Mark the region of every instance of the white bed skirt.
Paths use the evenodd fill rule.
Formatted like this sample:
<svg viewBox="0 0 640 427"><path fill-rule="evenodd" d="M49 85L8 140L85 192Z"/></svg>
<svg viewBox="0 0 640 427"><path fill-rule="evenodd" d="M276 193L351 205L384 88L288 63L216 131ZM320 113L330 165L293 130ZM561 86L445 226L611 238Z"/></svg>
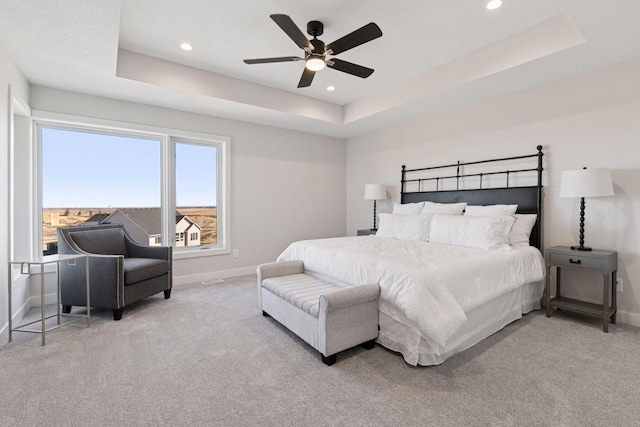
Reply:
<svg viewBox="0 0 640 427"><path fill-rule="evenodd" d="M465 313L467 317L466 321L447 342L443 349L439 352L434 351L420 334L417 326L406 318L398 309L381 301L379 308L380 312L379 317L380 331L377 342L388 349L401 353L408 364L426 366L440 364L453 355L467 349L503 328L510 323L523 317L522 315L540 307L540 300L544 286L544 280L523 285ZM501 313L501 317L496 317L496 313Z"/></svg>

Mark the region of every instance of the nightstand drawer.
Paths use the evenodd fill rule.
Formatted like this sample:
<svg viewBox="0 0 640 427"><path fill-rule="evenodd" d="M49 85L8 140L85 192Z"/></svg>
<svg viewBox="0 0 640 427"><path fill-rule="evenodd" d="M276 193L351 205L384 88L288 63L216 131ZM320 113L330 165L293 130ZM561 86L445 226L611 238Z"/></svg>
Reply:
<svg viewBox="0 0 640 427"><path fill-rule="evenodd" d="M552 265L561 266L578 267L599 270L603 270L603 262L602 258L595 258L584 256L582 256L579 254L574 255L556 254L551 253L550 256L550 260Z"/></svg>

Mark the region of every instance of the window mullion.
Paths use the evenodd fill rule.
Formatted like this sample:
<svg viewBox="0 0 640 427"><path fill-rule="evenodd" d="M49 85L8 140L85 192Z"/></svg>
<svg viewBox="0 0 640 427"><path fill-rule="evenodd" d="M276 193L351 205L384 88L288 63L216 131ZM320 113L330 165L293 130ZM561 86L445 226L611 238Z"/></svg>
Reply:
<svg viewBox="0 0 640 427"><path fill-rule="evenodd" d="M175 242L175 235L176 231L175 226L176 199L175 194L175 139L169 136L164 136L162 143L162 171L161 175L162 179L162 233L164 245L174 246Z"/></svg>

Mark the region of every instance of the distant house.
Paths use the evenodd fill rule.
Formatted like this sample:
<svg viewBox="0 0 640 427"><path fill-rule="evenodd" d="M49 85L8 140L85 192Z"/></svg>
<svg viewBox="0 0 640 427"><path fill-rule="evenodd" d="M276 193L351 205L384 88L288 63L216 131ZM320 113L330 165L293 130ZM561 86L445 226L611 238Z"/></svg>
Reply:
<svg viewBox="0 0 640 427"><path fill-rule="evenodd" d="M95 214L89 217L84 223L84 224L89 225L97 225L103 223L107 217L111 214L103 213L98 213L100 214Z"/></svg>
<svg viewBox="0 0 640 427"><path fill-rule="evenodd" d="M161 237L161 212L160 208L121 208L116 210L111 214L100 214L94 215L87 220L84 224L102 224L111 223L122 224L135 241L141 244L152 246L159 246L162 244ZM176 241L175 246L179 247L184 246L195 246L200 245L201 235L201 227L185 215L183 215L176 211Z"/></svg>

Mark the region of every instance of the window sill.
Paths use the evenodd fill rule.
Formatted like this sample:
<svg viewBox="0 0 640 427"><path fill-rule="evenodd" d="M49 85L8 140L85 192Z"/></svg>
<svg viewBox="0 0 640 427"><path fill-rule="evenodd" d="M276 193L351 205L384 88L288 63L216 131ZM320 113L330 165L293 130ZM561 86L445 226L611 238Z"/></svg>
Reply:
<svg viewBox="0 0 640 427"><path fill-rule="evenodd" d="M232 252L227 248L209 247L201 247L200 249L186 250L176 250L176 248L173 249L173 259L175 260L202 257L222 255L228 255Z"/></svg>

